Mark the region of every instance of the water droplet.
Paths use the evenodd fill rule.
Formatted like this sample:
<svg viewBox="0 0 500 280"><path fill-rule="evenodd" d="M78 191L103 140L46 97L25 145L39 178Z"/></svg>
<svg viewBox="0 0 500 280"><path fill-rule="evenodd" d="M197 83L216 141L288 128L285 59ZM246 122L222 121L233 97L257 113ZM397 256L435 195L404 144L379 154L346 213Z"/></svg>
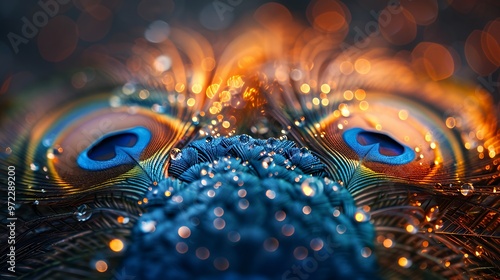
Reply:
<svg viewBox="0 0 500 280"><path fill-rule="evenodd" d="M53 142L52 138L45 138L42 142L43 146L47 148L49 148L52 144L52 140Z"/></svg>
<svg viewBox="0 0 500 280"><path fill-rule="evenodd" d="M238 203L239 208L243 209L241 210L246 210L249 206L249 201L246 199L240 199Z"/></svg>
<svg viewBox="0 0 500 280"><path fill-rule="evenodd" d="M173 148L170 152L170 156L171 160L178 160L182 157L182 153L180 149L176 148Z"/></svg>
<svg viewBox="0 0 500 280"><path fill-rule="evenodd" d="M281 141L285 141L288 140L288 137L285 135L283 135L279 137L280 142Z"/></svg>
<svg viewBox="0 0 500 280"><path fill-rule="evenodd" d="M242 95L243 94L238 93L231 96L230 103L231 107L235 108L236 109L241 109L245 107L247 103Z"/></svg>
<svg viewBox="0 0 500 280"><path fill-rule="evenodd" d="M229 265L229 261L225 258L223 257L219 257L215 259L213 263L215 268L220 271L224 271L228 269L230 264Z"/></svg>
<svg viewBox="0 0 500 280"><path fill-rule="evenodd" d="M265 157L267 158L262 159L262 163L261 163L263 168L266 169L268 169L270 166L271 168L275 166L275 164L273 162L273 158L269 157Z"/></svg>
<svg viewBox="0 0 500 280"><path fill-rule="evenodd" d="M228 238L231 242L236 242L240 241L241 237L239 233L234 231L232 231L227 234Z"/></svg>
<svg viewBox="0 0 500 280"><path fill-rule="evenodd" d="M122 91L125 95L129 95L135 92L136 90L136 88L134 84L132 83L127 83L122 87Z"/></svg>
<svg viewBox="0 0 500 280"><path fill-rule="evenodd" d="M357 222L365 222L369 220L369 218L367 214L363 211L362 210L358 210L355 214L355 216L354 217Z"/></svg>
<svg viewBox="0 0 500 280"><path fill-rule="evenodd" d="M266 197L268 197L270 199L274 199L276 197L276 193L275 192L271 190L267 190L266 193Z"/></svg>
<svg viewBox="0 0 500 280"><path fill-rule="evenodd" d="M110 106L114 108L116 108L122 106L122 101L120 97L115 95L116 96L111 96L108 101Z"/></svg>
<svg viewBox="0 0 500 280"><path fill-rule="evenodd" d="M442 228L443 226L443 220L440 219L439 221L438 219L434 225L434 228L437 230Z"/></svg>
<svg viewBox="0 0 500 280"><path fill-rule="evenodd" d="M98 260L94 262L93 261L95 269L99 272L106 272L108 269L108 265L106 261L104 260Z"/></svg>
<svg viewBox="0 0 500 280"><path fill-rule="evenodd" d="M200 124L201 115L199 113L195 113L195 115L194 113L191 119L192 124L196 126Z"/></svg>
<svg viewBox="0 0 500 280"><path fill-rule="evenodd" d="M143 221L140 226L141 231L145 233L147 233L154 232L156 229L156 222L151 220L152 221Z"/></svg>
<svg viewBox="0 0 500 280"><path fill-rule="evenodd" d="M274 252L279 246L279 242L276 238L272 238L272 237L265 240L263 245L265 250L269 252Z"/></svg>
<svg viewBox="0 0 500 280"><path fill-rule="evenodd" d="M39 169L39 165L36 163L31 163L30 165L30 169L33 171L38 171Z"/></svg>
<svg viewBox="0 0 500 280"><path fill-rule="evenodd" d="M295 258L298 260L302 260L306 258L308 254L308 250L304 247L302 246L300 246L295 248L293 253Z"/></svg>
<svg viewBox="0 0 500 280"><path fill-rule="evenodd" d="M220 218L215 218L213 222L213 225L216 229L220 230L224 229L224 228L226 225L226 223L224 219Z"/></svg>
<svg viewBox="0 0 500 280"><path fill-rule="evenodd" d="M305 117L301 117L297 119L294 122L294 124L298 127L303 127L305 123Z"/></svg>
<svg viewBox="0 0 500 280"><path fill-rule="evenodd" d="M432 206L426 214L425 218L427 222L430 222L436 220L438 217L440 212L438 206L434 206L433 208Z"/></svg>
<svg viewBox="0 0 500 280"><path fill-rule="evenodd" d="M191 235L191 229L190 231L189 227L185 226L180 226L182 227L179 227L178 231L178 235L182 238L186 239L187 238Z"/></svg>
<svg viewBox="0 0 500 280"><path fill-rule="evenodd" d="M271 149L275 148L277 146L278 142L277 138L271 137L266 140L266 146Z"/></svg>
<svg viewBox="0 0 500 280"><path fill-rule="evenodd" d="M204 260L208 259L210 255L210 251L205 247L198 247L200 248L196 249L196 255L200 260Z"/></svg>
<svg viewBox="0 0 500 280"><path fill-rule="evenodd" d="M339 234L343 234L345 233L347 229L345 225L341 224L340 224L336 226L336 229Z"/></svg>
<svg viewBox="0 0 500 280"><path fill-rule="evenodd" d="M57 145L53 146L54 147L49 148L46 155L48 159L53 159L58 156L62 154L64 150L63 149L61 146Z"/></svg>
<svg viewBox="0 0 500 280"><path fill-rule="evenodd" d="M176 202L177 203L182 203L184 199L183 198L181 195L175 195L173 196L172 197L172 201Z"/></svg>
<svg viewBox="0 0 500 280"><path fill-rule="evenodd" d="M384 241L383 239L382 243L385 248L390 248L394 246L394 241L390 238L384 238Z"/></svg>
<svg viewBox="0 0 500 280"><path fill-rule="evenodd" d="M206 136L206 142L209 143L213 141L213 137L212 136L208 136L207 138Z"/></svg>
<svg viewBox="0 0 500 280"><path fill-rule="evenodd" d="M122 224L127 224L130 220L130 218L125 216L119 216L117 219L118 222Z"/></svg>
<svg viewBox="0 0 500 280"><path fill-rule="evenodd" d="M252 133L259 134L264 134L268 132L269 130L269 124L267 119L265 118L259 118L255 123L250 129L251 129Z"/></svg>
<svg viewBox="0 0 500 280"><path fill-rule="evenodd" d="M249 142L250 138L248 135L244 134L239 136L239 140L241 143L245 143Z"/></svg>
<svg viewBox="0 0 500 280"><path fill-rule="evenodd" d="M337 192L341 189L339 188L342 188L342 185L336 182L332 184L332 191Z"/></svg>
<svg viewBox="0 0 500 280"><path fill-rule="evenodd" d="M412 261L408 258L404 257L400 257L398 260L398 265L405 268L408 268L412 265Z"/></svg>
<svg viewBox="0 0 500 280"><path fill-rule="evenodd" d="M477 246L476 246L475 250L475 254L478 258L479 257L484 253L484 249L483 246L479 245Z"/></svg>
<svg viewBox="0 0 500 280"><path fill-rule="evenodd" d="M78 207L77 206L77 211L74 212L73 215L76 220L80 222L82 222L86 221L91 218L92 214L92 210L87 204L83 204Z"/></svg>
<svg viewBox="0 0 500 280"><path fill-rule="evenodd" d="M161 73L170 69L172 65L172 59L169 57L165 55L159 55L155 60L153 64L156 70Z"/></svg>
<svg viewBox="0 0 500 280"><path fill-rule="evenodd" d="M211 198L213 198L215 195L216 194L214 190L208 190L207 192L207 196Z"/></svg>
<svg viewBox="0 0 500 280"><path fill-rule="evenodd" d="M289 224L286 224L282 226L281 230L283 235L286 236L292 236L294 234L295 230L294 226Z"/></svg>
<svg viewBox="0 0 500 280"><path fill-rule="evenodd" d="M372 252L372 250L368 247L364 247L361 251L361 255L365 258L367 258L371 256Z"/></svg>
<svg viewBox="0 0 500 280"><path fill-rule="evenodd" d="M416 226L412 223L408 223L405 228L408 233L414 234L418 232L418 230Z"/></svg>
<svg viewBox="0 0 500 280"><path fill-rule="evenodd" d="M153 104L151 108L152 111L158 113L164 113L166 112L166 108L163 106L159 104Z"/></svg>
<svg viewBox="0 0 500 280"><path fill-rule="evenodd" d="M311 177L304 180L301 185L301 189L303 194L309 197L313 197L314 196L322 193L323 191L323 185L322 181L314 177Z"/></svg>
<svg viewBox="0 0 500 280"><path fill-rule="evenodd" d="M470 183L466 183L462 185L460 189L460 193L464 196L466 196L470 195L474 192L474 188L472 184Z"/></svg>

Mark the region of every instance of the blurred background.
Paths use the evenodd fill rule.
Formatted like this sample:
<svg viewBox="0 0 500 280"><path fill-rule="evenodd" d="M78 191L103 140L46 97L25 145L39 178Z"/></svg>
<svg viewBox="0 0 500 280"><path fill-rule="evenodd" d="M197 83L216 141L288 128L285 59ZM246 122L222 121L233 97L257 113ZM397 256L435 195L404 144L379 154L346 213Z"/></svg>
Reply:
<svg viewBox="0 0 500 280"><path fill-rule="evenodd" d="M172 25L189 27L200 33L213 43L229 29L250 18L258 22L263 13L258 9L272 1L228 0L202 1L198 0L144 0L140 1L106 0L41 0L37 1L1 1L0 6L0 95L11 94L60 72L77 67L81 64L82 55L86 50L118 42L131 42L139 37L146 36L147 30ZM457 79L470 81L487 90L499 102L500 30L500 2L493 0L376 0L343 1L339 6L337 1L273 1L287 8L296 21L302 21L326 33L339 33L346 44L363 46L362 39L379 39L384 41L402 57L406 58L434 80ZM391 9L399 4L404 8L404 12L391 17Z"/></svg>

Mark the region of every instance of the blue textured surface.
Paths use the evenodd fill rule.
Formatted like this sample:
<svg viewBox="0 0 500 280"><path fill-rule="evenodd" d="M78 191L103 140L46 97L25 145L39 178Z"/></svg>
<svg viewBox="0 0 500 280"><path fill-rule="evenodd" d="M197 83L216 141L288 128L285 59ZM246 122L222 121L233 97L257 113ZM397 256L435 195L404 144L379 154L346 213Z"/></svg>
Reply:
<svg viewBox="0 0 500 280"><path fill-rule="evenodd" d="M344 141L358 154L361 160L370 161L394 165L401 165L409 163L415 158L415 154L412 149L398 142L389 136L378 132L367 131L360 128L352 128L344 132L343 137Z"/></svg>
<svg viewBox="0 0 500 280"><path fill-rule="evenodd" d="M86 149L79 154L77 161L78 165L84 169L96 171L103 170L126 164L132 164L138 161L140 156L144 149L150 141L151 137L149 130L143 127L135 127L130 129L109 133L101 137Z"/></svg>
<svg viewBox="0 0 500 280"><path fill-rule="evenodd" d="M374 254L362 255L363 250L373 250L374 229L368 218L361 221L354 220L355 213L359 213L349 192L340 184L325 177L324 165L306 149L296 147L295 142L273 139L257 140L245 135L228 138L204 139L192 143L171 159L169 170L170 177L160 182L147 193L146 212L136 224L123 266L129 274L145 279L374 279L377 269ZM197 257L197 249L211 252L207 259ZM179 229L189 227L189 236L179 234ZM228 267L216 266L222 261L227 261Z"/></svg>

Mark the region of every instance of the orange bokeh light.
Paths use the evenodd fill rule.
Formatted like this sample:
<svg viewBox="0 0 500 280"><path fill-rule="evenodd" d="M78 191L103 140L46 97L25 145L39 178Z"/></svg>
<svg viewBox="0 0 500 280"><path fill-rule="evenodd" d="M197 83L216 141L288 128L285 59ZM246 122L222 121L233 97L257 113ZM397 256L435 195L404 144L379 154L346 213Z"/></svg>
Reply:
<svg viewBox="0 0 500 280"><path fill-rule="evenodd" d="M316 0L318 1L313 1L309 4L307 14L309 21L313 24L314 28L320 31L330 33L343 31L347 31L349 24L351 20L351 15L347 7L342 2L336 1Z"/></svg>
<svg viewBox="0 0 500 280"><path fill-rule="evenodd" d="M498 68L488 57L483 49L482 42L482 38L488 38L488 34L485 34L485 32L480 30L474 30L468 37L465 44L465 56L467 61L469 65L474 71L480 75L486 76L494 71Z"/></svg>
<svg viewBox="0 0 500 280"><path fill-rule="evenodd" d="M407 0L402 0L401 5L406 10L411 13L414 18L416 23L420 25L428 25L432 23L437 19L438 13L438 5L437 0L421 0L417 1Z"/></svg>
<svg viewBox="0 0 500 280"><path fill-rule="evenodd" d="M289 10L284 6L280 4L274 2L270 2L265 4L261 6L255 11L254 16L255 20L265 27L269 29L278 31L282 31L283 29L282 27L289 25L292 21L292 16Z"/></svg>
<svg viewBox="0 0 500 280"><path fill-rule="evenodd" d="M75 50L78 43L79 31L75 22L70 18L66 16L56 16L50 20L46 26L40 30L38 37L38 48L41 56L46 60L50 62L58 62L63 60L70 56Z"/></svg>
<svg viewBox="0 0 500 280"><path fill-rule="evenodd" d="M102 273L103 272L107 271L108 267L108 265L105 261L101 260L100 260L95 263L95 267L97 271Z"/></svg>
<svg viewBox="0 0 500 280"><path fill-rule="evenodd" d="M417 30L416 22L413 16L410 12L405 9L401 7L401 12L397 13L390 13L387 7L384 14L390 14L390 18L386 19L379 18L379 25L380 31L383 37L389 42L396 45L404 45L409 43L415 39Z"/></svg>
<svg viewBox="0 0 500 280"><path fill-rule="evenodd" d="M97 5L89 12L82 12L77 20L77 24L80 32L79 33L81 39L85 41L95 42L103 38L110 30L113 18L113 13L107 8L101 5Z"/></svg>
<svg viewBox="0 0 500 280"><path fill-rule="evenodd" d="M422 71L425 71L430 78L436 81L445 79L449 77L454 73L455 69L455 65L454 60L449 50L445 47L439 44L435 43L426 42L422 42L417 45L414 49L412 53L412 61L415 68Z"/></svg>
<svg viewBox="0 0 500 280"><path fill-rule="evenodd" d="M114 239L110 241L109 244L110 249L115 252L119 252L123 250L124 246L124 242L119 239Z"/></svg>
<svg viewBox="0 0 500 280"><path fill-rule="evenodd" d="M341 14L335 11L329 11L331 12L326 12L319 15L314 18L314 22L313 25L323 31L330 32L334 32L339 30L346 24L345 19Z"/></svg>
<svg viewBox="0 0 500 280"><path fill-rule="evenodd" d="M484 33L482 33L481 42L482 48L486 56L491 62L497 66L500 66L500 18L498 18L492 21L491 21L486 25L484 29Z"/></svg>

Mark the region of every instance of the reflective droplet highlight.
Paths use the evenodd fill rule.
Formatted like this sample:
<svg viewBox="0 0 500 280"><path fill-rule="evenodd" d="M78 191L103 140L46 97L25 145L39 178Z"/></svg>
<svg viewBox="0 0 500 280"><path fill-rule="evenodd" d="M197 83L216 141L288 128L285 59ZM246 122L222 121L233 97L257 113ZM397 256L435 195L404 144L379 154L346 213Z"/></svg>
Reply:
<svg viewBox="0 0 500 280"><path fill-rule="evenodd" d="M314 177L311 177L304 180L301 185L301 190L304 195L310 197L320 194L323 192L323 183L318 179Z"/></svg>
<svg viewBox="0 0 500 280"><path fill-rule="evenodd" d="M460 192L463 196L467 196L470 195L474 192L474 188L472 184L470 183L464 183L460 188Z"/></svg>
<svg viewBox="0 0 500 280"><path fill-rule="evenodd" d="M182 153L180 149L176 148L173 148L170 152L170 156L171 160L178 160L182 157Z"/></svg>
<svg viewBox="0 0 500 280"><path fill-rule="evenodd" d="M73 215L76 220L80 222L82 222L86 221L90 219L92 215L92 209L86 204L82 204L77 208L77 212L76 210Z"/></svg>

